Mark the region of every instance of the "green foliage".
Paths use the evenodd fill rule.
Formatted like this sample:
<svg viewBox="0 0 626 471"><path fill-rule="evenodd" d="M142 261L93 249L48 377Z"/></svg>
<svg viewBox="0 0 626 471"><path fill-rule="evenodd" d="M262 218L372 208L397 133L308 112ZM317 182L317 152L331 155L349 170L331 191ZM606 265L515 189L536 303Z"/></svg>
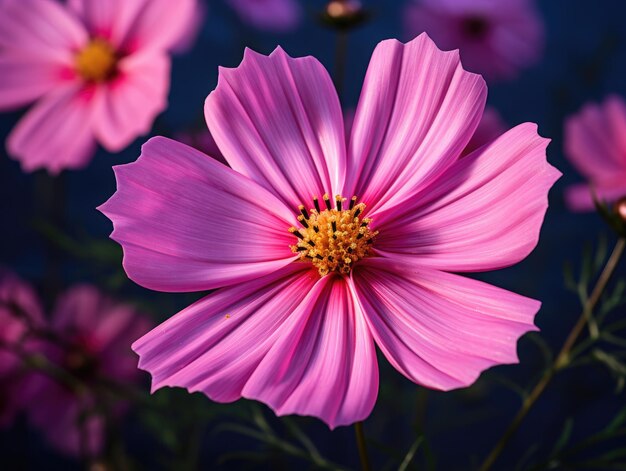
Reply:
<svg viewBox="0 0 626 471"><path fill-rule="evenodd" d="M310 439L300 427L295 419L288 417L284 417L280 421L286 428L286 438L281 436L269 423L266 419L261 408L257 404L251 403L248 424L243 421L222 423L214 429L215 433L231 432L249 437L258 441L264 448L255 452L241 451L223 454L220 460L222 464L231 461L264 461L272 457L272 452L279 452L287 456L307 462L315 469L323 469L337 471L342 471L347 468L330 461L323 457Z"/></svg>
<svg viewBox="0 0 626 471"><path fill-rule="evenodd" d="M624 437L626 437L626 408L624 406L606 426L589 436L572 443L571 439L574 428L574 421L569 417L564 424L562 431L548 456L542 460L538 460L518 469L528 471L537 471L559 469L595 469L626 470L626 446L624 446Z"/></svg>

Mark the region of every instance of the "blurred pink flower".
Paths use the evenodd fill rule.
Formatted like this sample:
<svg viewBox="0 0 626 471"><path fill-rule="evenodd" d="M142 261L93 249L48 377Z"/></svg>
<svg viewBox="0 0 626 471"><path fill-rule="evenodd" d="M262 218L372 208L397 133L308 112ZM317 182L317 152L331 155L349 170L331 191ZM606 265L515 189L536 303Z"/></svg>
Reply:
<svg viewBox="0 0 626 471"><path fill-rule="evenodd" d="M423 31L427 32L443 49L460 49L461 57L465 66L471 71L482 74L489 79L501 79L514 78L520 69L532 65L538 61L542 52L544 41L544 27L539 15L534 6L534 0L413 0L406 6L405 22L408 33L412 36Z"/></svg>
<svg viewBox="0 0 626 471"><path fill-rule="evenodd" d="M586 211L595 209L591 189L600 201L613 202L626 195L626 103L618 96L610 96L601 104L588 103L575 115L568 118L565 123L564 134L564 151L566 156L578 171L587 179L587 183L575 185L566 190L566 201L570 209L577 211Z"/></svg>
<svg viewBox="0 0 626 471"><path fill-rule="evenodd" d="M58 299L49 328L57 337L57 341L48 342L41 352L48 360L66 370L87 389L77 391L42 373L34 375L27 388L30 396L28 412L31 423L42 431L49 442L62 452L75 455L82 453L96 454L102 449L105 423L101 411L95 408L99 403L91 388L104 378L124 384L138 380L136 357L130 349L131 341L149 330L151 324L131 306L118 303L99 292L96 288L88 285L79 285L72 288ZM119 403L110 413L120 413Z"/></svg>
<svg viewBox="0 0 626 471"><path fill-rule="evenodd" d="M227 164L213 137L208 129L205 127L201 129L184 131L178 133L174 136L176 140L194 148L213 158L222 163Z"/></svg>
<svg viewBox="0 0 626 471"><path fill-rule="evenodd" d="M42 310L37 297L29 285L7 270L0 267L0 323L1 327L0 332L0 427L9 425L19 411L25 404L25 398L23 389L24 383L27 377L20 354L32 351L35 345L29 333L31 327L39 327L43 325Z"/></svg>
<svg viewBox="0 0 626 471"><path fill-rule="evenodd" d="M112 152L120 151L139 135L148 132L156 115L165 109L169 84L170 61L167 52L180 38L191 19L195 0L68 0L66 5L53 0L23 0L3 5L0 17L0 110L9 110L37 101L7 138L7 152L20 161L25 172L45 168L53 174L65 169L84 167L92 157L97 142Z"/></svg>
<svg viewBox="0 0 626 471"><path fill-rule="evenodd" d="M150 289L177 292L222 288L182 311L134 343L142 369L151 372L154 390L167 385L203 392L220 403L244 397L265 402L279 415L294 413L319 417L332 427L365 419L373 408L379 387L375 343L395 368L416 383L443 391L472 384L482 371L494 365L517 362L516 341L525 332L536 329L532 321L541 303L454 273L491 270L518 263L535 247L547 204L547 192L560 173L546 162L547 139L539 137L534 123L517 126L480 151L460 159L482 116L487 90L481 77L463 70L457 52L441 52L425 34L405 45L394 40L382 41L373 53L347 146L340 103L328 73L314 57L291 58L279 47L268 57L247 50L239 68L221 69L217 88L206 98L205 113L208 125L231 169L187 146L159 136L147 141L137 162L115 168L119 190L100 208L114 223L112 237L124 247L124 268L131 279Z"/></svg>
<svg viewBox="0 0 626 471"><path fill-rule="evenodd" d="M495 108L490 107L486 107L480 122L468 144L461 154L465 156L478 149L484 145L496 139L507 130L507 127L499 113Z"/></svg>
<svg viewBox="0 0 626 471"><path fill-rule="evenodd" d="M208 14L208 7L204 0L195 0L194 5L194 10L188 23L182 34L174 44L172 45L171 50L173 54L183 54L191 50L199 36L200 35Z"/></svg>
<svg viewBox="0 0 626 471"><path fill-rule="evenodd" d="M264 30L280 32L287 32L295 29L300 24L302 13L300 5L297 0L226 0L236 12L242 21L256 28Z"/></svg>

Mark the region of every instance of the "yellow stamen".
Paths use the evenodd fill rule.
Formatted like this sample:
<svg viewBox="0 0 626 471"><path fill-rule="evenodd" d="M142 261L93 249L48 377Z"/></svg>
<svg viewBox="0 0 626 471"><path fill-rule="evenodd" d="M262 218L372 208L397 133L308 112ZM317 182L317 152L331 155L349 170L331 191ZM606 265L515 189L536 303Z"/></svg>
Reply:
<svg viewBox="0 0 626 471"><path fill-rule="evenodd" d="M349 209L343 209L342 204L344 200L339 194L335 198L336 208L331 207L329 195L322 195L327 209L320 211L318 204L307 212L302 205L298 208L301 214L297 217L303 227L299 229L292 227L288 231L299 239L296 245L291 246L292 251L299 254L300 260L312 262L322 277L334 271L344 274L349 273L356 262L360 259L367 256L371 248L372 242L378 231L373 231L368 227L372 220L368 218L359 218L365 209L365 203L356 204L356 197L351 198ZM313 203L317 203L316 197Z"/></svg>
<svg viewBox="0 0 626 471"><path fill-rule="evenodd" d="M77 71L82 78L87 81L100 82L110 79L115 74L118 60L115 51L111 45L106 40L95 38L75 56L75 66Z"/></svg>

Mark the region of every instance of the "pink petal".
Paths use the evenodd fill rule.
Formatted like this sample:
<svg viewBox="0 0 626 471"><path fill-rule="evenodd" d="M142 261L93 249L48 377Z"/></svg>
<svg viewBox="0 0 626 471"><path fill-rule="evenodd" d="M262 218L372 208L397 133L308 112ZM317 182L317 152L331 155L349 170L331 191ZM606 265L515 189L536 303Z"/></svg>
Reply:
<svg viewBox="0 0 626 471"><path fill-rule="evenodd" d="M58 298L52 318L52 326L58 334L65 337L71 342L77 342L90 353L98 357L98 368L100 373L118 381L131 381L137 378L136 357L130 347L133 340L149 331L150 323L131 306L116 301L101 293L96 287L89 285L75 285Z"/></svg>
<svg viewBox="0 0 626 471"><path fill-rule="evenodd" d="M22 168L29 172L43 167L52 173L57 173L64 169L77 169L86 166L95 151L95 143L91 129L91 119L90 92L79 84L70 83L47 95L29 110L12 131L7 140L7 152L21 162Z"/></svg>
<svg viewBox="0 0 626 471"><path fill-rule="evenodd" d="M541 226L548 204L548 191L561 174L546 162L546 148L549 140L539 137L535 124L527 123L516 127L491 143L457 162L409 205L371 216L380 232L375 247L382 254L407 254L419 265L450 271L477 271L498 269L516 263L526 257L536 246Z"/></svg>
<svg viewBox="0 0 626 471"><path fill-rule="evenodd" d="M127 39L127 47L133 50L158 49L170 49L176 46L186 33L188 29L192 28L198 0L178 0L174 2L170 0L144 0L141 10L132 26Z"/></svg>
<svg viewBox="0 0 626 471"><path fill-rule="evenodd" d="M0 375L0 380L6 380L22 363L17 355L11 351L11 347L21 342L22 347L26 346L22 340L27 333L30 325L41 327L44 323L43 311L39 300L31 286L11 272L0 266L0 323L1 327L0 332ZM0 406L0 415L6 411Z"/></svg>
<svg viewBox="0 0 626 471"><path fill-rule="evenodd" d="M39 56L45 60L59 62L70 66L73 62L73 54L87 42L88 36L82 24L63 6L59 2L51 0L21 0L17 2L8 2L3 8L2 15L0 15L0 52L4 49L14 52L21 52Z"/></svg>
<svg viewBox="0 0 626 471"><path fill-rule="evenodd" d="M458 158L474 133L482 114L486 97L486 85L481 77L464 71L459 60L458 51L444 52L439 50L427 35L423 34L405 45L394 40L383 41L377 47L372 56L355 116L349 151L350 166L344 195L357 194L371 210L400 203L434 180Z"/></svg>
<svg viewBox="0 0 626 471"><path fill-rule="evenodd" d="M116 48L120 48L133 24L143 5L143 1L133 0L109 0L105 1L95 0L67 0L68 7L85 25L89 32L90 36L102 38L112 43Z"/></svg>
<svg viewBox="0 0 626 471"><path fill-rule="evenodd" d="M577 169L589 180L593 182L615 182L609 186L615 187L617 182L616 176L626 174L626 105L622 99L616 96L611 96L600 105L589 103L577 114L566 120L564 132L564 150L566 155Z"/></svg>
<svg viewBox="0 0 626 471"><path fill-rule="evenodd" d="M35 100L64 83L64 76L65 66L48 58L28 52L5 49L0 49L0 110L4 111L22 106Z"/></svg>
<svg viewBox="0 0 626 471"><path fill-rule="evenodd" d="M540 306L538 302L475 280L434 270L417 268L415 264L393 259L370 258L360 262L353 273L354 289L365 313L368 325L377 344L391 364L399 371L414 382L435 389L447 390L471 385L483 370L495 365L517 363L516 343L519 337L528 331L537 330L532 321Z"/></svg>
<svg viewBox="0 0 626 471"><path fill-rule="evenodd" d="M112 343L116 343L120 338L127 336L127 331L132 330L135 320L140 317L131 306L117 302L102 293L94 286L82 284L73 286L65 292L58 298L52 318L52 327L60 333L76 331L88 334L95 352L105 349Z"/></svg>
<svg viewBox="0 0 626 471"><path fill-rule="evenodd" d="M235 69L221 69L217 88L208 96L205 106L205 115L210 130L231 167L256 181L279 197L292 209L301 204L310 205L313 196L321 197L325 192L332 193L339 189L345 175L345 147L341 109L332 81L321 64L311 57L293 59L278 47L268 58L247 49L241 65Z"/></svg>
<svg viewBox="0 0 626 471"><path fill-rule="evenodd" d="M98 87L94 101L94 131L100 143L108 150L112 152L118 152L126 147L137 137L150 131L155 117L166 108L169 87L170 61L168 57L160 53L136 54L127 57L119 62L120 74L113 82Z"/></svg>
<svg viewBox="0 0 626 471"><path fill-rule="evenodd" d="M220 290L202 299L165 322L135 342L132 347L140 356L139 367L152 375L152 390L167 386L187 387L191 392L202 391L212 399L221 402L231 402L241 397L242 388L263 357L283 333L283 325L314 286L319 277L307 264L293 263L271 274Z"/></svg>
<svg viewBox="0 0 626 471"><path fill-rule="evenodd" d="M32 375L23 366L23 362L17 354L18 347L21 351L31 352L39 349L40 342L30 334L30 326L41 328L44 324L43 311L39 300L31 286L4 267L0 266L0 397L0 428L10 426L17 415L26 406L30 405L28 396L25 392L25 388L32 379Z"/></svg>
<svg viewBox="0 0 626 471"><path fill-rule="evenodd" d="M186 27L182 33L169 49L174 54L183 54L192 49L198 38L201 34L209 11L208 6L204 1L200 0L201 1L195 1L195 8L191 16L192 16L191 20L187 23Z"/></svg>
<svg viewBox="0 0 626 471"><path fill-rule="evenodd" d="M281 336L277 338L244 387L242 396L266 403L279 415L292 414L318 416L332 428L365 419L370 413L375 403L378 387L378 372L376 356L373 342L358 304L354 304L353 295L344 278L332 276L322 277L300 305L286 321L281 330Z"/></svg>
<svg viewBox="0 0 626 471"><path fill-rule="evenodd" d="M133 52L137 50L165 50L174 46L183 35L193 20L193 16L196 6L196 0L178 0L174 2L169 0L69 0L69 5L86 23L93 34L109 40L117 47L127 52Z"/></svg>
<svg viewBox="0 0 626 471"><path fill-rule="evenodd" d="M593 184L593 195L589 184L579 184L568 187L565 192L565 200L570 210L575 211L591 211L595 210L594 196L601 202L611 203L626 196L626 172L618 177L617 174L612 182L601 182Z"/></svg>
<svg viewBox="0 0 626 471"><path fill-rule="evenodd" d="M272 195L254 182L192 148L162 137L150 139L143 147L141 157L134 163L115 167L119 190L99 209L115 223L112 238L120 243L124 250L124 268L131 279L143 286L161 291L196 291L216 288L253 279L273 271L291 262L295 258L289 247L295 238L287 231L295 222L294 214Z"/></svg>
<svg viewBox="0 0 626 471"><path fill-rule="evenodd" d="M101 417L94 415L93 397L89 395L78 396L73 393L49 377L42 374L36 374L36 376L27 387L32 389L32 394L27 412L31 424L42 433L50 444L59 451L65 454L78 457L85 452L95 455L101 453L104 443L104 422ZM86 450L82 450L84 443ZM85 423L81 424L84 419Z"/></svg>

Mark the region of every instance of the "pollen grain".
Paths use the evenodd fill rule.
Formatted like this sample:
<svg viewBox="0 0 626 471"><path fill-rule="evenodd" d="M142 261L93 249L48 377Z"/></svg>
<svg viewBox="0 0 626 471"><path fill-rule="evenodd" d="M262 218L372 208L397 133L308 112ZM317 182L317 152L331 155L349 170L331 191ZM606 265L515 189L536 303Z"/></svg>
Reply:
<svg viewBox="0 0 626 471"><path fill-rule="evenodd" d="M294 227L289 228L289 232L298 238L297 244L290 247L292 251L299 254L300 260L309 261L317 268L320 275L324 276L334 271L343 274L348 274L357 261L367 256L370 252L372 244L378 232L370 230L371 219L361 217L366 207L363 203L357 203L356 195L350 199L346 208L346 199L338 195L332 200L326 193L322 198L325 207L322 211L317 197L313 198L314 208L307 210L303 204L298 207L299 213L298 220L302 227L298 228Z"/></svg>

